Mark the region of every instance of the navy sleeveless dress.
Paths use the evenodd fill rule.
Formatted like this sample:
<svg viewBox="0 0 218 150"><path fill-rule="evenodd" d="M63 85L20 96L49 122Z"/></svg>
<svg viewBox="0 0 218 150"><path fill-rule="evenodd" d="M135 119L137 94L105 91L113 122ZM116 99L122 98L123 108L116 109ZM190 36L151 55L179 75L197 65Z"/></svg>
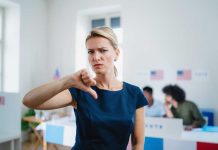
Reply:
<svg viewBox="0 0 218 150"><path fill-rule="evenodd" d="M76 127L77 125L76 134L75 144L71 150L126 150L130 135L132 133L134 125L134 116L136 109L144 106L148 104L147 101L139 87L123 82L123 86L122 90L114 91L99 89L96 85L91 88L97 92L98 98L97 100L95 99L88 93L79 89L74 88L70 88L69 90L72 96L77 102L77 109L74 109L75 114L76 118Z"/></svg>

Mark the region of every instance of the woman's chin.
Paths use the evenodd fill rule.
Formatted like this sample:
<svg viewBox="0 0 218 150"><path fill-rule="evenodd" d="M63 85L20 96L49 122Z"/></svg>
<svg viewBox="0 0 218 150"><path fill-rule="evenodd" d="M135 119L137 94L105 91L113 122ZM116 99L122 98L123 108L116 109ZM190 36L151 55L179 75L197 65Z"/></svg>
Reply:
<svg viewBox="0 0 218 150"><path fill-rule="evenodd" d="M98 70L94 70L95 74L102 75L100 74L104 74L104 71L99 69Z"/></svg>

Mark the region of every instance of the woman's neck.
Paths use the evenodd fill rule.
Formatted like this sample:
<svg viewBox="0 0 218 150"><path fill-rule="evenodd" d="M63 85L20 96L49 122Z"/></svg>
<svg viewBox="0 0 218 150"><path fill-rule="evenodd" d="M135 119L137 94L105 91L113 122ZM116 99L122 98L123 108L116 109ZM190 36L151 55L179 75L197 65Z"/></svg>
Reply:
<svg viewBox="0 0 218 150"><path fill-rule="evenodd" d="M102 89L115 90L122 89L122 83L116 78L114 73L109 73L105 74L97 74L95 79L97 83L96 86Z"/></svg>

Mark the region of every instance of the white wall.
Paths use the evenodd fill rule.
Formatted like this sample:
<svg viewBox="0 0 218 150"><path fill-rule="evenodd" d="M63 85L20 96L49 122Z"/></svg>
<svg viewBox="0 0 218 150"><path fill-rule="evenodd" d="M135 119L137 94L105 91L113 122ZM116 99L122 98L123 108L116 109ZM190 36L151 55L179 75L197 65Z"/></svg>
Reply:
<svg viewBox="0 0 218 150"><path fill-rule="evenodd" d="M42 0L12 0L20 5L20 43L20 93L24 93L31 88L41 83L46 81L48 79L46 71L48 67L47 62L47 11L47 5L46 1Z"/></svg>
<svg viewBox="0 0 218 150"><path fill-rule="evenodd" d="M49 80L50 79L47 72L48 67L48 63L47 59L48 59L47 36L47 27L48 29L47 22L48 21L47 14L47 2L44 0L4 0L6 1L10 1L14 2L20 6L20 44L19 55L20 53L19 60L20 75L19 77L20 81L19 82L19 86L20 96L23 97L25 93L34 87Z"/></svg>
<svg viewBox="0 0 218 150"><path fill-rule="evenodd" d="M124 45L125 52L124 55L125 60L124 64L129 67L124 68L125 79L142 86L147 84L153 86L155 90L155 94L159 99L162 98L161 90L163 86L169 83L177 83L185 89L187 93L187 99L193 100L201 107L211 107L216 109L218 119L218 92L218 82L216 78L218 75L217 59L218 53L218 47L217 43L218 37L218 17L218 2L212 0L206 1L202 0L198 1L191 1L187 0L183 1L176 1L168 0L166 1L143 1L136 3L132 1L124 4L124 9L129 11L123 11L124 43L129 43ZM199 70L203 69L209 71L209 79L204 81L195 81L179 82L175 80L175 73L177 69L184 69L188 69ZM146 77L142 78L139 74L149 69L157 69L165 69L166 76L165 80L160 82L146 80ZM133 37L138 39L133 41ZM139 80L135 80L136 75Z"/></svg>
<svg viewBox="0 0 218 150"><path fill-rule="evenodd" d="M49 6L48 13L49 18L48 25L48 35L49 65L49 74L51 74L51 76L55 69L55 68L59 68L61 76L63 75L63 71L69 73L73 71L74 67L74 57L73 59L74 53L75 35L76 15L73 10L75 10L75 5L70 5L64 1L55 1L53 4L53 1L48 1L48 8Z"/></svg>
<svg viewBox="0 0 218 150"><path fill-rule="evenodd" d="M80 11L88 9L108 6L117 4L121 6L122 22L124 37L123 45L124 51L124 80L136 84L141 87L145 85L150 85L154 87L156 97L163 99L161 90L163 86L169 83L177 83L183 87L187 93L187 98L196 102L201 107L207 107L218 108L218 95L216 91L218 90L216 76L218 76L217 59L216 61L218 45L216 44L218 39L218 1L212 0L207 1L203 0L198 1L192 0L185 0L181 1L167 0L164 1L160 0L151 1L147 0L130 1L108 1L94 0L90 1L78 0L48 0L48 13L49 19L48 28L49 32L48 36L49 54L49 75L57 67L61 68L62 74L72 73L75 68L75 55L76 17ZM205 81L195 81L179 82L175 80L175 73L177 69L184 69L191 69L195 70L202 69L209 72L209 79ZM165 72L165 80L158 82L146 80L146 72L150 69L163 69ZM218 112L216 109L217 115L218 119Z"/></svg>

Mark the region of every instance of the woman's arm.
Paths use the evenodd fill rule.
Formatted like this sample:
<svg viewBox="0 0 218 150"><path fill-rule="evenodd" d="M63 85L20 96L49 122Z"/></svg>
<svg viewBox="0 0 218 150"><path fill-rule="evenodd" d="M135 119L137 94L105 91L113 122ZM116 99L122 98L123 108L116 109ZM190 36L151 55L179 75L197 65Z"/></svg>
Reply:
<svg viewBox="0 0 218 150"><path fill-rule="evenodd" d="M133 150L144 150L144 137L145 139L144 132L144 107L142 107L137 109L136 108L135 116L135 120L133 132L132 137L132 144Z"/></svg>
<svg viewBox="0 0 218 150"><path fill-rule="evenodd" d="M90 85L87 86L83 81L83 74L85 71L84 69L73 74L52 82L45 84L33 89L24 96L23 100L23 104L27 106L28 107L35 109L54 109L64 107L70 105L76 106L75 100L73 100L71 95L68 89L72 87L74 87L88 92L96 98L98 96L97 95L94 90L91 89Z"/></svg>
<svg viewBox="0 0 218 150"><path fill-rule="evenodd" d="M71 80L69 76L68 76L59 80L53 81L49 83L45 84L33 89L26 94L23 99L23 104L27 106L28 107L35 109L46 109L44 110L51 109L59 108L70 105L72 101L72 97L70 93L67 89L73 86L72 83L74 83L69 81Z"/></svg>
<svg viewBox="0 0 218 150"><path fill-rule="evenodd" d="M203 117L200 111L199 110L199 109L195 103L194 102L191 106L191 110L194 121L193 120L192 128L194 128L203 127L206 122Z"/></svg>

